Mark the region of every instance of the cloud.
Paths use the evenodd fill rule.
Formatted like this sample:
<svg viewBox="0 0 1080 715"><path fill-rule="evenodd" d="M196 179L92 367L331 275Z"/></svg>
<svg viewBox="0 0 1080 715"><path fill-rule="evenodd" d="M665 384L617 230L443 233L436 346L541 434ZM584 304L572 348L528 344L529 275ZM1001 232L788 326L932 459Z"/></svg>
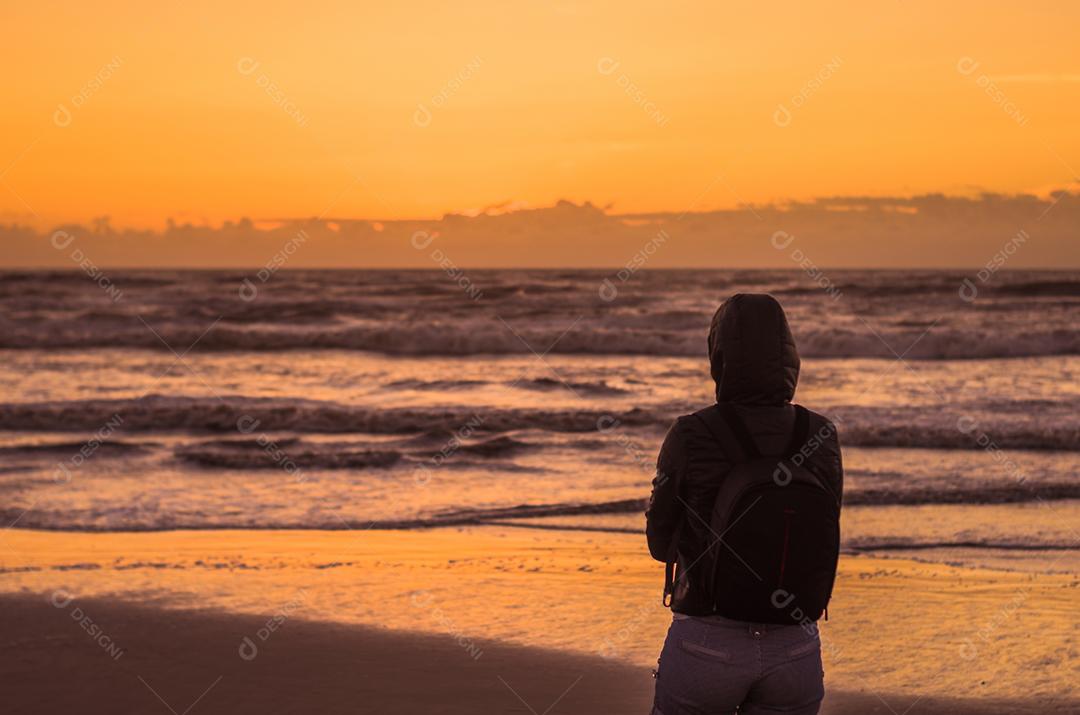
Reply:
<svg viewBox="0 0 1080 715"><path fill-rule="evenodd" d="M974 198L931 194L909 197L833 196L814 200L710 212L615 214L594 205L561 201L551 207L525 208L510 203L467 215L451 213L437 220L296 219L256 222L246 219L214 227L170 223L163 231L119 230L100 220L90 228L78 225L58 226L72 240L56 242L53 231L41 233L17 224L0 225L0 268L73 268L81 259L103 268L261 268L311 268L562 267L622 267L651 245L647 267L789 268L802 259L822 267L981 267L1022 230L1028 238L1022 250L1010 260L1010 268L1037 267L1080 268L1080 193L1056 191L1047 196L985 193ZM779 230L794 238L781 251L771 239Z"/></svg>

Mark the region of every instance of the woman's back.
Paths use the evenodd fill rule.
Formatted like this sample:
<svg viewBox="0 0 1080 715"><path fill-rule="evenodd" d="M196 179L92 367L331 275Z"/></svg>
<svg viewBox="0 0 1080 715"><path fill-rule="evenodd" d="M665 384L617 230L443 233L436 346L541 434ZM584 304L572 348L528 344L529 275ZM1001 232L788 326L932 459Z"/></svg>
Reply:
<svg viewBox="0 0 1080 715"><path fill-rule="evenodd" d="M657 711L669 715L754 711L755 706L799 713L816 713L823 694L817 612L790 619L800 626L733 620L734 599L717 596L713 570L720 556L732 551L730 529L758 528L771 537L772 524L754 523L770 516L751 499L718 534L714 512L720 487L735 465L746 461L745 449L765 458L787 454L788 461L835 500L835 519L822 521L821 530L836 529L843 481L839 442L835 426L822 416L805 410L803 432L795 441L796 409L791 403L799 371L799 358L781 306L770 295L736 295L717 310L708 341L718 403L676 420L662 446L647 517L647 532L651 556L668 564L674 618L661 658L657 686ZM790 604L782 594L770 607L785 616L760 620L785 621ZM737 552L726 562L743 564L760 581L765 580ZM783 548L780 570L788 553L787 534L776 535ZM835 572L835 560L825 568Z"/></svg>

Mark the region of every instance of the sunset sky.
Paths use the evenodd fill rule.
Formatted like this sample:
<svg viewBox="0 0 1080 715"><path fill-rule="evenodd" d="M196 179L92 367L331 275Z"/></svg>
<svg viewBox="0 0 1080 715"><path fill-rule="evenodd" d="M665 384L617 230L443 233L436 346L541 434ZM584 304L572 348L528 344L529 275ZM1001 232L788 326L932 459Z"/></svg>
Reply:
<svg viewBox="0 0 1080 715"><path fill-rule="evenodd" d="M0 127L0 222L46 227L108 214L118 226L159 227L168 219L218 225L225 219L292 217L431 218L498 205L550 206L560 199L608 206L619 213L704 210L834 195L882 196L1036 192L1076 185L1080 163L1080 4L1069 2L837 2L818 7L756 3L398 3L310 2L292 6L218 2L4 3Z"/></svg>

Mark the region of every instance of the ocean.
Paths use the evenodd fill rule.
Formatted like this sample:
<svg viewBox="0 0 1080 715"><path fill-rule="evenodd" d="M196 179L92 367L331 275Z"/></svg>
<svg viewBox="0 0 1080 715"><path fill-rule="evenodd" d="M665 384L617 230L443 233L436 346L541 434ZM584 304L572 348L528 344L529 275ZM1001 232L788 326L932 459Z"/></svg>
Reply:
<svg viewBox="0 0 1080 715"><path fill-rule="evenodd" d="M529 528L638 532L662 435L675 418L712 402L705 340L711 313L732 292L769 292L785 305L803 361L796 400L836 421L845 451L844 550L1044 571L1077 566L1080 541L1080 272L836 271L487 270L453 271L189 271L7 272L0 275L0 513L5 525L52 530L126 531L184 529L420 529L442 525L508 524Z"/></svg>

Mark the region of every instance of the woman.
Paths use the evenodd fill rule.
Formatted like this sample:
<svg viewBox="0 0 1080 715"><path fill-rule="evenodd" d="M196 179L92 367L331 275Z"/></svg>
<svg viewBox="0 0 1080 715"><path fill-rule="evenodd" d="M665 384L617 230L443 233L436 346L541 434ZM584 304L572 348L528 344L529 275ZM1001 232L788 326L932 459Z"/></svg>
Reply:
<svg viewBox="0 0 1080 715"><path fill-rule="evenodd" d="M713 317L708 343L717 404L676 420L661 449L647 516L647 535L651 556L668 564L664 600L670 599L673 618L659 662L653 715L710 715L722 713L817 713L824 693L819 637L816 622L825 610L834 580L839 540L839 513L843 481L840 448L835 426L824 417L791 404L801 363L783 309L775 299L765 294L737 294L725 302Z"/></svg>

